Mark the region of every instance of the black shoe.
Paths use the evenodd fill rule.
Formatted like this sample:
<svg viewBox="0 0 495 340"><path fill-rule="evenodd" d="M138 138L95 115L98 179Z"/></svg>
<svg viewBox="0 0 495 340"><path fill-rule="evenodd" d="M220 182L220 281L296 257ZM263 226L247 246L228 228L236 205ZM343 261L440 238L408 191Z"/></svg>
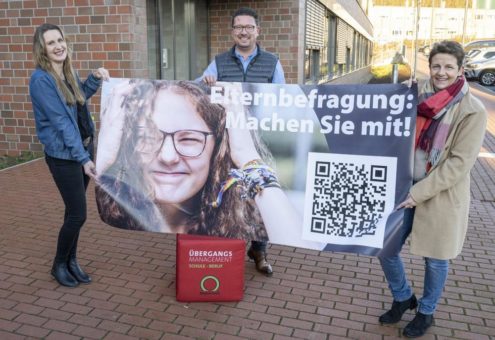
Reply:
<svg viewBox="0 0 495 340"><path fill-rule="evenodd" d="M409 298L410 299L400 302L394 300L391 309L379 317L379 322L383 324L391 324L396 323L401 320L402 316L407 309L415 309L417 306L417 300L414 294Z"/></svg>
<svg viewBox="0 0 495 340"><path fill-rule="evenodd" d="M75 287L79 285L79 283L71 274L68 269L67 263L63 262L59 263L60 262L54 262L51 272L52 275L56 280L59 284L68 287Z"/></svg>
<svg viewBox="0 0 495 340"><path fill-rule="evenodd" d="M266 257L266 253L265 251L255 250L254 251L252 247L250 247L247 253L248 257L253 260L254 260L256 267L257 270L267 276L272 276L273 272L271 265L267 262Z"/></svg>
<svg viewBox="0 0 495 340"><path fill-rule="evenodd" d="M434 320L433 315L427 315L417 312L413 320L407 325L403 331L403 336L410 338L414 338L422 336L426 333L427 329L432 325Z"/></svg>
<svg viewBox="0 0 495 340"><path fill-rule="evenodd" d="M90 276L82 270L77 261L76 258L70 258L68 262L68 267L69 271L76 280L81 283L88 284L92 281Z"/></svg>

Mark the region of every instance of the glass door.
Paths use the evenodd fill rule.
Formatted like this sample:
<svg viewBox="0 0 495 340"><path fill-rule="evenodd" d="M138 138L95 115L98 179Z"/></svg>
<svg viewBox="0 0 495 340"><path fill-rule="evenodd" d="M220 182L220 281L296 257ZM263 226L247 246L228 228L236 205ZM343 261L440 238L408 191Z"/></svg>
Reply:
<svg viewBox="0 0 495 340"><path fill-rule="evenodd" d="M206 0L147 0L148 54L148 64L150 78L173 80L192 80L200 76L208 64L208 9Z"/></svg>

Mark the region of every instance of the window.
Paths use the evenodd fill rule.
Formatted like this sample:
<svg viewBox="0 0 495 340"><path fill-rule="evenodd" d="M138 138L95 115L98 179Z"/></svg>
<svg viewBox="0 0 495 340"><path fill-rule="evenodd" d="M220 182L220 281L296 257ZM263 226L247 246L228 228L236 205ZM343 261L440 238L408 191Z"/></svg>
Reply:
<svg viewBox="0 0 495 340"><path fill-rule="evenodd" d="M327 48L328 52L327 55L328 75L328 79L332 79L338 71L338 67L336 63L336 57L337 25L337 17L330 14L328 17L329 24L328 25L329 28L328 33L328 44Z"/></svg>
<svg viewBox="0 0 495 340"><path fill-rule="evenodd" d="M327 26L326 9L322 4L314 0L307 1L306 16L305 57L305 81L316 83L321 79L322 75L326 76L328 69L326 57L326 49L328 37L322 33L327 31ZM326 58L321 58L322 54Z"/></svg>
<svg viewBox="0 0 495 340"><path fill-rule="evenodd" d="M304 70L304 81L308 83L322 83L369 65L371 57L370 53L371 49L371 43L353 27L330 11L319 2L315 0L308 0L306 3L306 24L305 47ZM399 29L394 33L397 35L403 34ZM327 32L327 34L322 34L322 32Z"/></svg>

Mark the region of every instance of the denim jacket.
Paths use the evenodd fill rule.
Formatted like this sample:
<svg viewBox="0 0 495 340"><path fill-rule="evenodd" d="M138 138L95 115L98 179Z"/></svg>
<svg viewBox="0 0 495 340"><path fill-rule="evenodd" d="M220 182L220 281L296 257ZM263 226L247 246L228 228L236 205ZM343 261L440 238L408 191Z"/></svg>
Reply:
<svg viewBox="0 0 495 340"><path fill-rule="evenodd" d="M60 90L57 87L55 79L47 72L38 67L33 73L30 80L29 90L34 112L37 134L40 141L44 146L45 153L51 157L77 161L83 165L91 159L89 153L83 146L77 121L77 105L69 106ZM90 74L83 84L77 77L78 83L86 97L87 101L99 88L102 81ZM88 121L90 122L91 134L94 134L95 128L86 102L82 108L88 116Z"/></svg>

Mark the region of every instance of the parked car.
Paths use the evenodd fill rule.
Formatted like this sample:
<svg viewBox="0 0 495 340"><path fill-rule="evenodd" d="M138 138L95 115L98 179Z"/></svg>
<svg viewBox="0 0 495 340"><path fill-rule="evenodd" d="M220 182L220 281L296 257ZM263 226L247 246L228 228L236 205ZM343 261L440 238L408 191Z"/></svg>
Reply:
<svg viewBox="0 0 495 340"><path fill-rule="evenodd" d="M493 39L489 39L491 40L478 40L470 42L464 45L464 49L465 53L467 53L474 49L477 49L491 47L495 47L495 40Z"/></svg>
<svg viewBox="0 0 495 340"><path fill-rule="evenodd" d="M466 56L465 60L465 64L472 62L479 61L487 60L495 57L495 47L490 47L488 48L474 49L469 52Z"/></svg>
<svg viewBox="0 0 495 340"><path fill-rule="evenodd" d="M464 67L465 73L466 78L471 79L476 79L483 85L487 86L491 86L495 84L495 57L490 59L481 61L468 62Z"/></svg>

